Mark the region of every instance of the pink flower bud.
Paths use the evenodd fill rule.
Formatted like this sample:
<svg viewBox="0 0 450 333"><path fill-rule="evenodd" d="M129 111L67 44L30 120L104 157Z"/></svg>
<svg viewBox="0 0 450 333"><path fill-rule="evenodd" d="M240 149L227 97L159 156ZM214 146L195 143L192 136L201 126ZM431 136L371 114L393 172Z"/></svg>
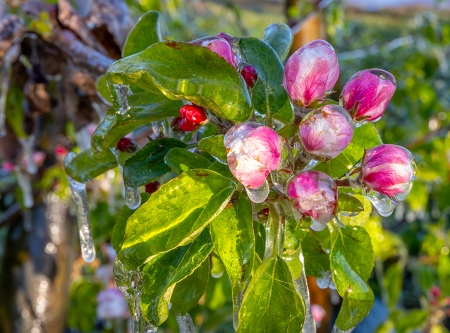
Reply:
<svg viewBox="0 0 450 333"><path fill-rule="evenodd" d="M354 119L358 121L364 120L369 121L376 121L382 116L396 89L396 80L392 74L382 69L367 69L356 73L352 77L345 85L341 93L340 98L344 108L349 111L354 115Z"/></svg>
<svg viewBox="0 0 450 333"><path fill-rule="evenodd" d="M118 143L117 144L116 149L122 152L128 153L132 154L131 153L137 152L136 151L138 147L137 143L133 140L125 137L121 139L120 139Z"/></svg>
<svg viewBox="0 0 450 333"><path fill-rule="evenodd" d="M150 194L156 192L159 187L159 182L157 181L153 181L155 182L151 182L145 185L145 191Z"/></svg>
<svg viewBox="0 0 450 333"><path fill-rule="evenodd" d="M180 112L181 118L186 120L191 123L197 125L203 125L207 122L208 118L205 108L195 105L185 105L180 108Z"/></svg>
<svg viewBox="0 0 450 333"><path fill-rule="evenodd" d="M237 62L236 57L232 51L231 46L228 41L222 38L213 36L211 37L205 37L189 42L189 43L200 46L206 47L226 60L230 64L236 68L237 68Z"/></svg>
<svg viewBox="0 0 450 333"><path fill-rule="evenodd" d="M97 310L97 314L99 318L104 319L115 319L113 318L125 319L130 316L128 306L126 300L122 294L117 288L113 287L109 287L101 292L97 295L97 303L98 301Z"/></svg>
<svg viewBox="0 0 450 333"><path fill-rule="evenodd" d="M329 222L335 215L337 211L338 201L338 191L337 186L333 180L326 174L318 171L307 171L299 174L290 181L287 187L287 194L295 208L298 211L305 217L311 217L316 221L323 224Z"/></svg>
<svg viewBox="0 0 450 333"><path fill-rule="evenodd" d="M252 122L246 122L234 126L227 132L224 138L224 144L227 151L227 159L229 167L234 176L246 187L250 189L256 189L261 187L270 172L277 169L280 163L283 141L274 130L260 124Z"/></svg>
<svg viewBox="0 0 450 333"><path fill-rule="evenodd" d="M311 311L314 319L316 323L320 323L324 318L326 314L326 312L322 306L318 304L312 304L311 307Z"/></svg>
<svg viewBox="0 0 450 333"><path fill-rule="evenodd" d="M303 119L299 127L299 136L303 146L306 151L319 159L324 159L328 160L336 157L348 146L352 139L353 133L352 121L350 116L347 111L336 105L327 105L311 112Z"/></svg>
<svg viewBox="0 0 450 333"><path fill-rule="evenodd" d="M245 81L248 88L253 88L257 80L257 73L256 68L250 65L246 65L241 71L241 74Z"/></svg>
<svg viewBox="0 0 450 333"><path fill-rule="evenodd" d="M361 165L362 173L361 181L369 187L378 192L389 196L393 196L401 194L408 195L410 190L412 182L415 177L415 163L412 154L406 149L400 146L389 144L384 144L367 150Z"/></svg>
<svg viewBox="0 0 450 333"><path fill-rule="evenodd" d="M323 40L316 40L307 44L292 54L286 64L283 79L283 85L287 91L291 99L295 104L306 107L313 102L324 98L327 92L333 88L339 76L339 66L337 57L331 44Z"/></svg>

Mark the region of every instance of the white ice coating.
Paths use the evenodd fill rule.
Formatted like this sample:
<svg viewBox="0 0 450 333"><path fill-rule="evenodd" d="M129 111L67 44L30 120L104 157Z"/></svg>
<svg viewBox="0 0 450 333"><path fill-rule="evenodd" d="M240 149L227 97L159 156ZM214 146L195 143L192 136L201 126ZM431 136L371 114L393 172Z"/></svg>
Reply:
<svg viewBox="0 0 450 333"><path fill-rule="evenodd" d="M22 171L19 166L15 166L14 170L15 170L18 183L19 186L22 192L23 200L23 204L25 208L29 208L33 207L34 203L33 194L31 184L28 175L23 172Z"/></svg>
<svg viewBox="0 0 450 333"><path fill-rule="evenodd" d="M71 189L73 202L77 218L79 231L81 252L83 260L89 263L94 261L96 257L96 253L92 235L88 204L86 193L86 183L81 183L73 179L69 176L67 176ZM65 158L68 163L77 155L71 151Z"/></svg>
<svg viewBox="0 0 450 333"><path fill-rule="evenodd" d="M240 290L234 297L233 310L233 326L236 331L237 331L238 326L239 322L239 313L244 295L244 290Z"/></svg>
<svg viewBox="0 0 450 333"><path fill-rule="evenodd" d="M126 85L115 84L114 87L117 97L117 103L120 107L118 111L119 114L124 115L127 113L130 108L128 102L128 95L132 94L130 87Z"/></svg>
<svg viewBox="0 0 450 333"><path fill-rule="evenodd" d="M140 208L139 207L141 203L141 199L139 187L132 187L127 184L124 179L124 184L125 192L124 194L125 198L125 202L128 208L135 210L135 209ZM111 148L111 150L115 156L121 174L123 175L123 167L120 163L120 153L117 149Z"/></svg>
<svg viewBox="0 0 450 333"><path fill-rule="evenodd" d="M180 333L193 333L195 332L195 328L192 319L188 313L184 314L186 315L178 315L176 316L176 320L178 324Z"/></svg>
<svg viewBox="0 0 450 333"><path fill-rule="evenodd" d="M260 203L265 201L268 196L270 189L270 188L267 181L267 179L262 186L260 188L254 189L245 188L248 196L251 201L255 203Z"/></svg>
<svg viewBox="0 0 450 333"><path fill-rule="evenodd" d="M371 202L374 207L378 212L381 216L385 217L390 216L393 212L397 204L393 202L390 197L376 191L372 190L367 194L365 195Z"/></svg>
<svg viewBox="0 0 450 333"><path fill-rule="evenodd" d="M304 264L304 257L302 252L300 250L299 257L302 264L302 270L301 274L298 278L294 280L294 284L298 292L301 294L305 304L305 319L304 324L302 330L303 333L307 333L316 332L316 326L314 318L311 311L311 307L310 296L306 276Z"/></svg>
<svg viewBox="0 0 450 333"><path fill-rule="evenodd" d="M23 149L24 155L27 161L26 165L26 169L27 173L33 175L37 173L37 167L33 158L35 140L34 135L31 135L26 138L18 138L20 143L21 143Z"/></svg>

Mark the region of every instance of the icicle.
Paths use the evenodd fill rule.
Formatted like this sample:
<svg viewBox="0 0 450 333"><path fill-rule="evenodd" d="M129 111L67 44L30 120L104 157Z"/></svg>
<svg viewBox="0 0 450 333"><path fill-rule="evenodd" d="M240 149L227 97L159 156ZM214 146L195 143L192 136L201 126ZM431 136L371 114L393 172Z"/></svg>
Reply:
<svg viewBox="0 0 450 333"><path fill-rule="evenodd" d="M73 179L69 176L67 176L70 186L78 223L79 233L80 239L81 253L84 260L89 263L95 261L96 253L91 230L89 213L88 204L86 193L86 183L81 183ZM77 155L71 151L66 157L67 163L70 163L72 159Z"/></svg>
<svg viewBox="0 0 450 333"><path fill-rule="evenodd" d="M178 315L176 316L176 320L178 324L180 333L193 333L195 332L195 328L192 319L188 313L184 314L186 315Z"/></svg>
<svg viewBox="0 0 450 333"><path fill-rule="evenodd" d="M237 331L238 326L239 322L239 313L241 306L244 294L244 290L242 289L241 291L240 289L234 297L233 310L233 326L236 331Z"/></svg>
<svg viewBox="0 0 450 333"><path fill-rule="evenodd" d="M32 175L36 174L37 170L37 167L33 158L34 148L35 138L34 140L34 135L31 135L27 138L19 138L19 142L20 142L23 148L24 154L25 159L26 157L26 172Z"/></svg>
<svg viewBox="0 0 450 333"><path fill-rule="evenodd" d="M332 282L332 275L331 271L326 271L322 276L317 278L316 281L318 287L322 289L325 289L329 287Z"/></svg>
<svg viewBox="0 0 450 333"><path fill-rule="evenodd" d="M390 216L393 212L397 204L389 197L373 190L369 192L369 193L365 195L371 202L381 216L385 217Z"/></svg>
<svg viewBox="0 0 450 333"><path fill-rule="evenodd" d="M317 231L321 231L325 229L327 225L326 223L321 223L313 219L312 220L312 224L310 226L312 230Z"/></svg>
<svg viewBox="0 0 450 333"><path fill-rule="evenodd" d="M120 107L118 111L119 114L124 115L125 115L130 108L128 102L128 96L132 93L129 86L125 85L115 84L114 86L116 94L117 94L117 102Z"/></svg>
<svg viewBox="0 0 450 333"><path fill-rule="evenodd" d="M124 179L125 194L124 192L124 194L127 207L134 210L138 208L140 208L139 207L141 203L141 199L139 187L132 187L127 184L126 183ZM120 162L120 151L116 149L112 148L111 149L111 150L115 156L121 174L123 175L123 167Z"/></svg>
<svg viewBox="0 0 450 333"><path fill-rule="evenodd" d="M34 201L32 189L28 175L22 172L22 171L19 166L15 166L14 170L15 170L17 178L18 184L21 189L23 197L23 203L24 207L29 208L33 207L34 203Z"/></svg>
<svg viewBox="0 0 450 333"><path fill-rule="evenodd" d="M305 304L305 319L302 331L303 333L307 333L316 332L316 326L314 318L311 311L311 307L310 296L306 277L304 263L304 256L301 250L299 254L300 261L302 265L301 275L294 282L297 290L301 294Z"/></svg>
<svg viewBox="0 0 450 333"><path fill-rule="evenodd" d="M350 330L343 331L339 329L335 324L332 331L332 333L351 333L354 329L355 328L348 329Z"/></svg>
<svg viewBox="0 0 450 333"><path fill-rule="evenodd" d="M268 206L270 207L269 218L266 224L266 238L264 258L265 259L273 255L279 255L283 252L284 242L285 226L284 221L281 220L281 208L279 203L275 203Z"/></svg>
<svg viewBox="0 0 450 333"><path fill-rule="evenodd" d="M257 189L252 189L246 188L246 191L248 195L250 200L255 203L260 203L265 201L268 196L270 189L270 188L266 179L265 183L259 188Z"/></svg>

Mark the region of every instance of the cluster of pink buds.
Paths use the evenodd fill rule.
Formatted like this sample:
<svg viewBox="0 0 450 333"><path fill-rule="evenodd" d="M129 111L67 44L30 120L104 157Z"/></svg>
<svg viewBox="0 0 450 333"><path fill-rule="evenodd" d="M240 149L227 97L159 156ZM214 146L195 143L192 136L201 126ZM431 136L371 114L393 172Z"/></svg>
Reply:
<svg viewBox="0 0 450 333"><path fill-rule="evenodd" d="M188 132L196 130L201 126L206 124L208 121L208 117L205 108L197 105L185 105L180 108L180 117L175 117L172 122L172 129Z"/></svg>

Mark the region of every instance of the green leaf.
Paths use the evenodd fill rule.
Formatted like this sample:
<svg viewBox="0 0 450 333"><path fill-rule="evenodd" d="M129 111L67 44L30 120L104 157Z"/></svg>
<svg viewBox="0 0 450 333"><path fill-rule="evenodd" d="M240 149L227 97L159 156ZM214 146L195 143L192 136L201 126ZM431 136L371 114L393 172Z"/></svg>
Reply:
<svg viewBox="0 0 450 333"><path fill-rule="evenodd" d="M143 267L143 285L140 306L145 319L155 326L159 326L167 319L169 311L168 304L170 300L176 284L190 275L205 261L212 249L212 243L210 234L207 228L192 243L155 256Z"/></svg>
<svg viewBox="0 0 450 333"><path fill-rule="evenodd" d="M92 179L117 166L116 159L112 152L108 151L105 152L105 156L101 159L96 159L90 150L77 154L69 164L67 163L64 164L66 173L72 178L79 182L84 183Z"/></svg>
<svg viewBox="0 0 450 333"><path fill-rule="evenodd" d="M325 163L319 163L315 169L322 171L330 175L330 177L335 178L341 177L363 157L365 149L368 149L382 144L380 136L372 123L368 123L360 127L355 128L352 142L346 147L342 153L335 158Z"/></svg>
<svg viewBox="0 0 450 333"><path fill-rule="evenodd" d="M163 185L128 219L125 235L125 239L119 257L125 266L132 269L140 266L150 257L157 254L189 243L221 212L228 202L235 189L232 181L210 170L197 169L187 171Z"/></svg>
<svg viewBox="0 0 450 333"><path fill-rule="evenodd" d="M347 195L353 199L358 201L358 204L354 204L359 206L363 206L363 208L357 215L353 216L348 216L341 213L338 214L338 218L344 225L349 226L362 226L369 220L372 210L372 205L369 199L363 196L358 194L354 194L353 196ZM341 203L341 198L344 194L343 192L339 192L339 210ZM342 209L342 211L348 212L352 211ZM352 209L349 207L345 209ZM356 213L356 207L355 210Z"/></svg>
<svg viewBox="0 0 450 333"><path fill-rule="evenodd" d="M335 224L334 237L334 242L331 248L330 259L330 264L334 283L339 294L344 299L338 316L336 320L336 325L340 330L345 331L356 326L369 312L374 302L374 295L367 282L373 269L374 255L369 234L363 227L341 227Z"/></svg>
<svg viewBox="0 0 450 333"><path fill-rule="evenodd" d="M238 332L241 333L300 333L305 317L305 306L294 286L291 273L287 264L279 257L271 257L259 266L247 289L244 297L239 315L239 323Z"/></svg>
<svg viewBox="0 0 450 333"><path fill-rule="evenodd" d="M125 205L119 213L111 235L111 243L115 251L119 252L123 243L125 232L127 219L136 211L131 209ZM141 204L145 202L149 199L150 195L145 192L141 192Z"/></svg>
<svg viewBox="0 0 450 333"><path fill-rule="evenodd" d="M220 174L225 177L232 179L234 179L234 177L231 172L227 164L224 164L220 162L214 161L209 167L209 169L214 171Z"/></svg>
<svg viewBox="0 0 450 333"><path fill-rule="evenodd" d="M323 248L319 240L314 234L307 230L297 228L295 232L299 238L301 245L304 258L305 268L305 272L307 276L313 276L318 278L322 277L324 273L329 272L330 268L330 262L329 257Z"/></svg>
<svg viewBox="0 0 450 333"><path fill-rule="evenodd" d="M270 25L264 30L262 39L273 48L279 57L282 62L285 61L289 54L293 41L294 37L291 28L287 25L283 23L275 23Z"/></svg>
<svg viewBox="0 0 450 333"><path fill-rule="evenodd" d="M243 59L254 66L257 70L258 74L258 80L252 91L252 101L255 109L261 113L266 114L271 114L272 117L285 123L292 122L294 114L286 91L281 84L284 70L284 68L276 52L266 43L254 37L239 38L239 46Z"/></svg>
<svg viewBox="0 0 450 333"><path fill-rule="evenodd" d="M341 191L339 191L338 198L338 207L339 211L348 212L360 212L364 210L364 207L360 200L359 200L355 197L351 195Z"/></svg>
<svg viewBox="0 0 450 333"><path fill-rule="evenodd" d="M207 48L185 43L173 41L166 41L154 44L140 53L118 60L110 66L106 75L109 84L134 84L142 89L152 91L155 86L171 99L185 99L209 109L218 115L226 119L239 122L245 121L250 118L252 111L251 103L245 82L239 73L224 59Z"/></svg>
<svg viewBox="0 0 450 333"><path fill-rule="evenodd" d="M130 132L143 125L170 117L179 115L179 110L182 105L181 101L170 100L163 95L158 93L147 92L134 94L128 96L128 103L130 108L126 114L122 115L112 106L103 120L99 125L92 136L91 145L91 149L95 155L99 156L103 154L108 148L116 146L118 141Z"/></svg>
<svg viewBox="0 0 450 333"><path fill-rule="evenodd" d="M178 315L184 315L196 305L204 293L210 276L210 265L208 260L205 260L192 274L188 276L176 285L172 294L171 301L172 306L171 310Z"/></svg>
<svg viewBox="0 0 450 333"><path fill-rule="evenodd" d="M161 41L162 39L160 28L160 13L156 11L149 11L142 15L129 33L126 39L123 49L122 56L125 57L135 54L142 51L148 47L153 44Z"/></svg>
<svg viewBox="0 0 450 333"><path fill-rule="evenodd" d="M181 148L173 148L165 155L164 160L167 165L174 171L180 174L185 171L192 169L208 168L211 163L208 159L198 154L193 153Z"/></svg>
<svg viewBox="0 0 450 333"><path fill-rule="evenodd" d="M105 75L102 75L97 78L96 85L96 90L97 94L100 98L105 104L112 105L111 95L106 82L106 79Z"/></svg>
<svg viewBox="0 0 450 333"><path fill-rule="evenodd" d="M129 186L136 187L141 186L153 181L169 172L172 169L164 162L164 158L167 152L172 148L179 147L183 148L187 145L179 140L171 138L159 138L151 141L132 156L125 162L123 175L125 181Z"/></svg>
<svg viewBox="0 0 450 333"><path fill-rule="evenodd" d="M23 102L25 97L21 89L17 86L13 85L7 93L7 99L5 108L6 120L16 136L20 138L27 138L28 136L25 132L23 127L24 125L24 119ZM5 74L9 76L9 73ZM13 69L8 69L11 71Z"/></svg>
<svg viewBox="0 0 450 333"><path fill-rule="evenodd" d="M299 125L297 124L288 124L282 128L276 133L286 140L292 137L297 135L299 130Z"/></svg>
<svg viewBox="0 0 450 333"><path fill-rule="evenodd" d="M253 229L251 202L239 192L235 202L227 206L211 223L211 233L215 248L226 269L232 285L234 295L245 288L247 280L251 274L255 255L255 239Z"/></svg>
<svg viewBox="0 0 450 333"><path fill-rule="evenodd" d="M383 286L386 291L388 307L392 310L396 305L398 300L403 286L403 282L404 278L403 275L404 269L404 265L400 260L390 265L385 272L383 276Z"/></svg>
<svg viewBox="0 0 450 333"><path fill-rule="evenodd" d="M211 136L200 140L197 145L197 149L208 153L214 156L225 163L226 163L227 159L226 148L225 150L224 141L224 135L214 135L216 136Z"/></svg>

